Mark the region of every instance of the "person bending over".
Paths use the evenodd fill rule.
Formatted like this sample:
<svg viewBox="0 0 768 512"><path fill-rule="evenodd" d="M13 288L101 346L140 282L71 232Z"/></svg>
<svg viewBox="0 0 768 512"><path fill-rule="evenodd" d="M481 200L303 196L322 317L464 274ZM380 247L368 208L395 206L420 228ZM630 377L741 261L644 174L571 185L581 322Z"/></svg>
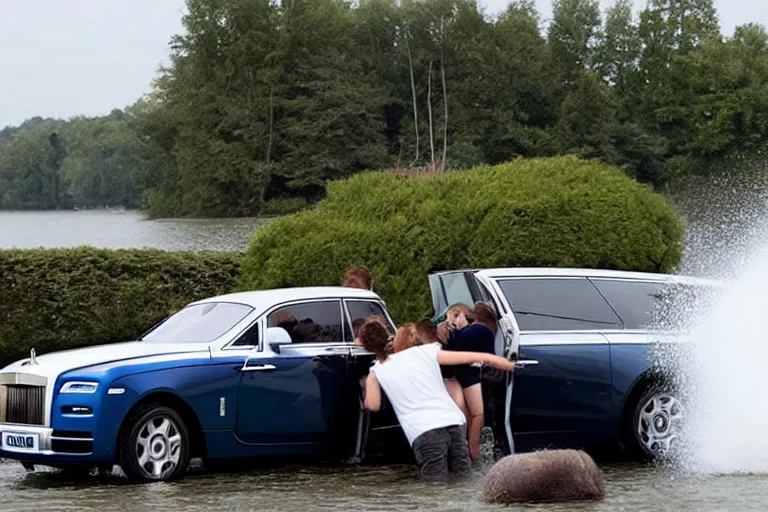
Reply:
<svg viewBox="0 0 768 512"><path fill-rule="evenodd" d="M388 333L384 326L373 320L364 323L360 330L360 339L365 348L375 354L376 360L366 381L364 405L367 410L376 411L380 410L383 389L394 409L400 424L412 448L422 479L444 481L451 473L462 476L471 470L465 427L465 416L448 394L441 375L440 366L452 366L477 362L486 363L501 370L514 371L514 363L498 356L482 353L441 351L441 345L437 343L415 346L391 355L387 355Z"/></svg>
<svg viewBox="0 0 768 512"><path fill-rule="evenodd" d="M468 418L468 436L470 456L474 460L479 460L481 456L480 445L481 435L485 420L485 416L482 383L481 385L482 369L477 365L463 365L456 368L456 379L461 388ZM456 332L448 348L449 350L482 352L490 354L494 354L494 339L497 327L495 309L489 304L482 302L477 302L471 313L473 322Z"/></svg>
<svg viewBox="0 0 768 512"><path fill-rule="evenodd" d="M463 304L456 304L449 307L446 311L445 316L445 320L438 324L436 328L438 339L445 349L454 350L454 339L457 332L469 325L472 318L470 308ZM450 395L468 419L470 418L466 405L465 399L462 388L457 379L457 373L458 369L456 367L442 366L441 371L445 385Z"/></svg>
<svg viewBox="0 0 768 512"><path fill-rule="evenodd" d="M445 349L451 351L465 351L494 353L494 337L496 330L496 310L488 303L478 302L472 310L463 305L453 306L447 310L443 329L447 329ZM484 415L483 392L481 381L481 369L479 365L461 365L453 368L443 370L446 386L454 399L467 417L469 449L472 460L479 460L481 456L480 447L481 434L485 419Z"/></svg>

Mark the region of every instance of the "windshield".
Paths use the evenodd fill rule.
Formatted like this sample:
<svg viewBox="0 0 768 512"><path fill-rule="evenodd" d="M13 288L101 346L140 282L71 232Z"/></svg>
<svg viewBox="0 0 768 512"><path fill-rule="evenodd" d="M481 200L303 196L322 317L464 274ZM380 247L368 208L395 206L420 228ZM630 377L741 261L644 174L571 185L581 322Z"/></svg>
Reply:
<svg viewBox="0 0 768 512"><path fill-rule="evenodd" d="M175 343L205 343L213 341L228 331L249 314L254 308L243 304L229 303L204 303L186 307L168 318L143 337L141 341L150 342Z"/></svg>

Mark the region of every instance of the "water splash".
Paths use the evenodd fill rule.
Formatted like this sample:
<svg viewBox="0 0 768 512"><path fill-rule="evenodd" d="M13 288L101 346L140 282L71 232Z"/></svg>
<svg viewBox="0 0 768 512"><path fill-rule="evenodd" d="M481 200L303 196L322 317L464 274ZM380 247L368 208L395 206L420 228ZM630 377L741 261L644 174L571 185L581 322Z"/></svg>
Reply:
<svg viewBox="0 0 768 512"><path fill-rule="evenodd" d="M691 298L668 305L667 311L658 317L660 326L681 329L692 336L690 344L658 344L653 354L657 366L672 379L686 406L686 421L681 444L673 454L672 464L679 469L702 474L768 473L768 235L768 176L764 160L748 173L722 175L711 182L708 190L699 191L690 198L686 209L694 220L688 231L688 250L682 266L682 272L727 280L727 286L713 295L710 302Z"/></svg>

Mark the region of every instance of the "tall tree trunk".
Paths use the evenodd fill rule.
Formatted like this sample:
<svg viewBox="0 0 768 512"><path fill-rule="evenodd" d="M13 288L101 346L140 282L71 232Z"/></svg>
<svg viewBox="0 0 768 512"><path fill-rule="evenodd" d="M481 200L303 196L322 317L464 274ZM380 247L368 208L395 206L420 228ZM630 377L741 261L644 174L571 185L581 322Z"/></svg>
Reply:
<svg viewBox="0 0 768 512"><path fill-rule="evenodd" d="M428 103L429 129L429 133L431 153L431 162L433 171L435 167L435 155L434 142L433 121L431 101L431 74L433 63L431 59L429 63L428 86L428 93L427 97Z"/></svg>
<svg viewBox="0 0 768 512"><path fill-rule="evenodd" d="M420 147L418 118L417 107L417 98L415 86L415 82L413 68L412 56L409 43L410 34L406 31L405 41L408 58L413 107L414 126L415 134L415 156L413 161L411 167L418 163L419 157L419 151Z"/></svg>
<svg viewBox="0 0 768 512"><path fill-rule="evenodd" d="M273 141L274 131L273 125L274 119L274 110L273 99L274 95L273 92L274 86L270 85L269 101L268 122L268 141L266 153L266 163L269 164L271 163L271 153Z"/></svg>
<svg viewBox="0 0 768 512"><path fill-rule="evenodd" d="M445 75L445 67L444 52L441 47L441 71L444 105L444 116L443 139L443 146L441 167L444 171L447 152L447 140L448 118L448 108L447 91Z"/></svg>

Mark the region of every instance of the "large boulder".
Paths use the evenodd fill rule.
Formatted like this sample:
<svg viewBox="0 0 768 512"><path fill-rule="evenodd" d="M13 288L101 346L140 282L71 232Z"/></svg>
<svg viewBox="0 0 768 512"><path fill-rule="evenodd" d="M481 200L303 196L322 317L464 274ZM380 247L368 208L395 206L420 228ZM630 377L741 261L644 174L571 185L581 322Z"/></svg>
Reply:
<svg viewBox="0 0 768 512"><path fill-rule="evenodd" d="M481 498L486 502L500 504L510 504L524 502L546 502L591 501L602 500L605 494L602 473L590 456L583 451L573 450L546 450L530 453L507 456L497 462L486 476Z"/></svg>

